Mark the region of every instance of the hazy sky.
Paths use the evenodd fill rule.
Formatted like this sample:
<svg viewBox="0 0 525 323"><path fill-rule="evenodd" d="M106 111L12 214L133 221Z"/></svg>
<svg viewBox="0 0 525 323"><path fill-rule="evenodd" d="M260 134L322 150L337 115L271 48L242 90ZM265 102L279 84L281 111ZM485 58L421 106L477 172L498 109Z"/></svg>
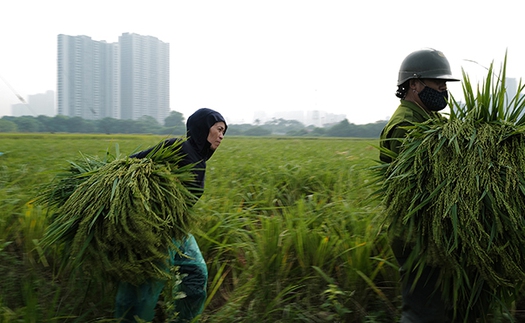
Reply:
<svg viewBox="0 0 525 323"><path fill-rule="evenodd" d="M525 76L524 15L516 0L483 1L467 0L418 1L296 0L207 0L203 1L155 0L142 1L98 0L85 1L67 0L4 0L0 7L0 116L11 114L11 104L20 103L15 92L23 97L56 89L56 68L57 34L86 35L97 41L117 42L120 35L126 32L152 36L170 44L171 108L188 116L196 109L206 107L219 110L230 123L251 122L255 111L263 110L269 113L281 110L320 110L345 115L351 123L362 124L387 119L399 104L395 94L398 70L402 60L412 51L429 47L441 50L450 61L454 74L460 79L462 67L474 80L487 74L484 68L494 61L498 71L506 50L508 50L507 76L519 78ZM453 96L461 98L461 85L448 83Z"/></svg>

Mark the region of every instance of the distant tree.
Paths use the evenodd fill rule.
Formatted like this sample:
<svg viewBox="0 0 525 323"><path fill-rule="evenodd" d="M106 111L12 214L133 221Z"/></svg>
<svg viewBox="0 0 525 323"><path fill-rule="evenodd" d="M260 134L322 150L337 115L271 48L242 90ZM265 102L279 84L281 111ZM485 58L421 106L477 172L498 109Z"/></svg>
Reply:
<svg viewBox="0 0 525 323"><path fill-rule="evenodd" d="M69 132L69 128L68 123L69 117L64 115L56 115L53 119L49 124L50 129L51 128L50 132Z"/></svg>
<svg viewBox="0 0 525 323"><path fill-rule="evenodd" d="M347 119L345 119L339 123L328 129L327 128L326 134L331 137L357 137L358 131L355 124L349 123Z"/></svg>
<svg viewBox="0 0 525 323"><path fill-rule="evenodd" d="M132 133L143 133L142 128L138 126L136 121L129 119L119 119L116 125L116 129L115 133L131 134Z"/></svg>
<svg viewBox="0 0 525 323"><path fill-rule="evenodd" d="M361 125L357 125L350 123L346 120L344 120L339 123L331 127L326 130L326 135L336 137L347 137L370 138L378 138L382 130L386 125L387 121L378 121L374 123L365 124Z"/></svg>
<svg viewBox="0 0 525 323"><path fill-rule="evenodd" d="M115 129L117 128L118 120L113 118L107 117L102 119L98 120L97 125L98 132L101 133L108 134L115 133Z"/></svg>
<svg viewBox="0 0 525 323"><path fill-rule="evenodd" d="M14 131L37 132L107 133L105 134L118 133L126 134L137 133L143 133L164 134L172 136L183 136L186 130L181 118L182 114L172 110L171 115L165 120L168 124L175 123L179 126L161 126L153 117L145 116L137 120L125 120L110 118L106 118L99 120L86 120L79 117L70 117L62 115L51 117L41 115L37 117L29 116L14 117L10 116L5 116L0 119L2 122L0 132ZM230 124L226 135L233 136L264 136L273 134L281 134L289 136L322 136L347 137L378 138L387 121L384 120L362 125L356 125L345 120L335 124L325 126L321 128L310 125L306 127L300 122L296 120L276 119L275 118L261 126L246 123L242 124ZM11 124L15 125L15 130Z"/></svg>
<svg viewBox="0 0 525 323"><path fill-rule="evenodd" d="M3 118L1 119L0 120L0 132L5 133L12 132L16 132L18 131L17 124L14 122Z"/></svg>
<svg viewBox="0 0 525 323"><path fill-rule="evenodd" d="M184 118L182 113L175 111L171 111L169 115L169 116L164 119L164 126L167 127L178 127L185 128Z"/></svg>
<svg viewBox="0 0 525 323"><path fill-rule="evenodd" d="M244 135L249 136L266 136L271 135L271 131L262 127L263 126L257 126L259 127L254 127L247 130L243 133Z"/></svg>
<svg viewBox="0 0 525 323"><path fill-rule="evenodd" d="M226 134L227 136L242 135L248 130L253 128L256 127L250 124L229 124L228 127Z"/></svg>
<svg viewBox="0 0 525 323"><path fill-rule="evenodd" d="M185 128L181 128L180 126L178 127L162 127L157 131L157 135L158 134L173 136L181 136L185 135L186 131Z"/></svg>
<svg viewBox="0 0 525 323"><path fill-rule="evenodd" d="M294 130L290 131L285 134L288 136L305 136L309 134L309 133L306 128L302 128L304 129Z"/></svg>
<svg viewBox="0 0 525 323"><path fill-rule="evenodd" d="M160 130L161 126L157 121L156 119L150 116L145 115L141 117L136 121L136 129L138 133L156 133Z"/></svg>
<svg viewBox="0 0 525 323"><path fill-rule="evenodd" d="M271 120L266 122L263 126L265 129L269 129L272 133L283 134L294 131L298 131L305 128L305 126L300 122L296 120L288 120L281 118L278 119L274 118Z"/></svg>
<svg viewBox="0 0 525 323"><path fill-rule="evenodd" d="M186 127L184 122L184 118L182 113L175 111L171 111L169 116L164 120L164 127L160 128L157 132L159 134L164 134L172 136L183 136L186 132Z"/></svg>
<svg viewBox="0 0 525 323"><path fill-rule="evenodd" d="M310 135L317 136L324 136L326 134L326 130L325 128L315 127L315 128L311 130Z"/></svg>
<svg viewBox="0 0 525 323"><path fill-rule="evenodd" d="M67 120L68 129L67 132L74 133L91 133L95 132L96 128L95 123L91 120L86 120L80 117L72 117Z"/></svg>
<svg viewBox="0 0 525 323"><path fill-rule="evenodd" d="M53 122L53 117L51 117L43 115L39 115L37 118L41 126L40 131L43 132L53 132L52 126Z"/></svg>
<svg viewBox="0 0 525 323"><path fill-rule="evenodd" d="M237 127L237 125L228 125L228 130L227 128L226 136L242 136L244 132L240 127Z"/></svg>
<svg viewBox="0 0 525 323"><path fill-rule="evenodd" d="M359 125L359 137L375 138L379 138L380 135L382 130L386 125L387 121L378 121L378 122L361 125Z"/></svg>
<svg viewBox="0 0 525 323"><path fill-rule="evenodd" d="M13 120L17 125L18 131L21 132L39 132L41 128L41 124L40 123L35 117L29 116L22 116Z"/></svg>

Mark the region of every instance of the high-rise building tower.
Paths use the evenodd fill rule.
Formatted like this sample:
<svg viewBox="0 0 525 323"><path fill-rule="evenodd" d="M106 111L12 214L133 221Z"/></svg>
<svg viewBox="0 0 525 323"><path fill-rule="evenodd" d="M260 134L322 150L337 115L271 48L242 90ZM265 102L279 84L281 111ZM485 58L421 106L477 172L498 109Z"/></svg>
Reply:
<svg viewBox="0 0 525 323"><path fill-rule="evenodd" d="M146 115L155 118L160 124L164 124L164 120L169 114L170 107L169 94L169 44L163 42L152 36L143 36L135 34L125 33L119 37L121 68L120 78L121 92L121 118L136 120Z"/></svg>
<svg viewBox="0 0 525 323"><path fill-rule="evenodd" d="M119 59L118 44L110 44L103 41L95 41L87 36L71 36L60 34L58 38L57 63L57 109L58 114L74 117L80 117L86 119L101 119L106 117L119 118L120 114L119 67L120 69Z"/></svg>
<svg viewBox="0 0 525 323"><path fill-rule="evenodd" d="M152 36L143 36L135 34L124 33L119 38L119 43L108 43L104 41L95 41L87 36L76 36L58 35L57 84L57 106L58 114L87 119L101 119L107 117L118 119L131 119L136 120L144 116L151 116L161 124L169 114L169 44L163 42Z"/></svg>

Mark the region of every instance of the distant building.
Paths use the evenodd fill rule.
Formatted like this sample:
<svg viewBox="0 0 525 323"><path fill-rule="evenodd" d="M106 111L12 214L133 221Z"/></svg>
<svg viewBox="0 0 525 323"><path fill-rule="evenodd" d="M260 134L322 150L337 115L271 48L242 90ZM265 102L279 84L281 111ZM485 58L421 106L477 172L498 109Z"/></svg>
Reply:
<svg viewBox="0 0 525 323"><path fill-rule="evenodd" d="M50 90L49 90L44 93L36 94L32 95L28 95L28 103L33 113L37 116L42 115L52 117L56 116L55 105L55 92Z"/></svg>
<svg viewBox="0 0 525 323"><path fill-rule="evenodd" d="M87 36L78 36L58 35L57 72L57 114L73 117L77 116L86 119L101 119L107 117L119 119L138 119L143 116L151 116L162 124L169 113L169 44L162 42L155 37L124 33L119 38L119 43L108 43L104 41L95 41Z"/></svg>
<svg viewBox="0 0 525 323"><path fill-rule="evenodd" d="M18 103L16 104L12 104L11 107L11 114L13 117L28 116L34 116L27 103Z"/></svg>
<svg viewBox="0 0 525 323"><path fill-rule="evenodd" d="M119 37L119 41L121 57L121 72L120 76L121 86L121 118L136 120L145 115L154 117L160 124L164 124L164 119L170 114L169 89L169 44L161 41L154 37L148 36L142 36L135 34L124 33Z"/></svg>
<svg viewBox="0 0 525 323"><path fill-rule="evenodd" d="M55 108L55 92L50 90L45 93L30 95L28 95L27 103L12 104L12 116L16 117L23 116L33 116L35 117L41 115L52 117L56 115Z"/></svg>
<svg viewBox="0 0 525 323"><path fill-rule="evenodd" d="M341 122L346 119L346 115L342 114L335 114L317 110L311 111L306 111L306 119L304 123L307 126L312 125L318 127L323 127L326 125L330 125Z"/></svg>
<svg viewBox="0 0 525 323"><path fill-rule="evenodd" d="M57 65L57 100L58 114L73 117L80 117L84 119L101 119L107 117L119 118L119 106L113 103L118 101L118 86L119 79L115 77L115 69L119 71L118 44L109 44L104 41L95 41L87 36L71 36L60 34L58 38Z"/></svg>
<svg viewBox="0 0 525 323"><path fill-rule="evenodd" d="M328 113L323 111L315 110L304 111L300 110L301 111L282 111L271 114L267 112L263 111L256 111L254 114L254 122L262 125L266 122L275 119L295 120L300 122L306 126L312 125L316 127L322 127L328 124L333 124L338 123L346 119L346 115L342 114L338 114Z"/></svg>
<svg viewBox="0 0 525 323"><path fill-rule="evenodd" d="M278 119L291 120L295 120L300 122L304 124L305 120L305 115L304 111L300 110L292 111L286 111L282 110L284 111L278 111L273 114L273 118Z"/></svg>

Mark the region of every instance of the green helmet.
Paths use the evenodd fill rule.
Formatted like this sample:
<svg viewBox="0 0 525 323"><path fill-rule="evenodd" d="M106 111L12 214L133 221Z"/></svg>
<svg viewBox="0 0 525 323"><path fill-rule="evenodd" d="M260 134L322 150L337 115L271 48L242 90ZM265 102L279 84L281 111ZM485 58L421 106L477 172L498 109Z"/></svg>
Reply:
<svg viewBox="0 0 525 323"><path fill-rule="evenodd" d="M448 60L441 51L430 49L425 49L413 52L404 59L399 70L398 82L398 86L411 79L416 78L441 79L449 81L459 81L459 79L453 78Z"/></svg>

